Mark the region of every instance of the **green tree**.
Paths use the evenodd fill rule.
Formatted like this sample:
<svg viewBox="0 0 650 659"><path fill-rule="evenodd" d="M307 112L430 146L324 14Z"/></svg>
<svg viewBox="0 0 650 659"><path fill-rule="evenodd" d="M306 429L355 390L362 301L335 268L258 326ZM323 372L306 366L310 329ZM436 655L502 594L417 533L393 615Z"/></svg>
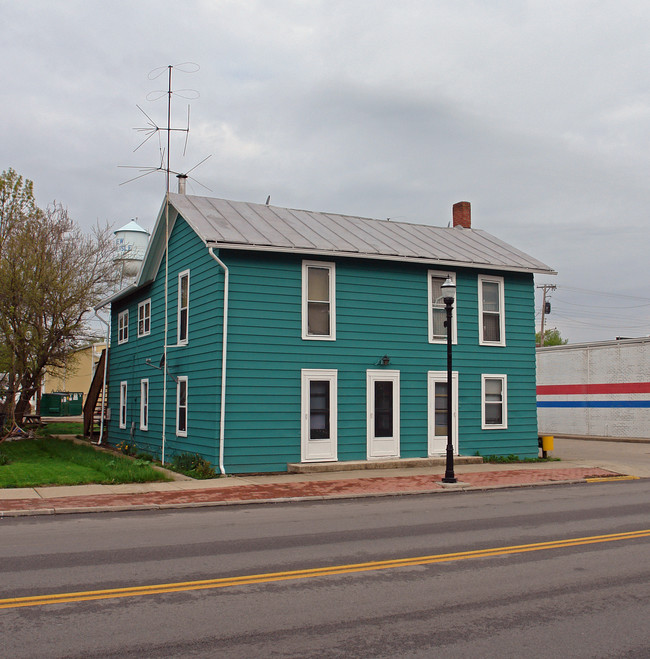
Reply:
<svg viewBox="0 0 650 659"><path fill-rule="evenodd" d="M96 227L90 235L84 233L70 218L66 209L56 202L43 210L37 208L33 195L33 184L10 169L0 175L0 338L5 348L2 357L7 369L3 410L9 419L14 418L19 425L29 408L29 402L36 392L46 368L62 366L67 355L82 343L88 332L87 320L89 308L114 289L117 272L113 264L114 244L109 227Z"/></svg>
<svg viewBox="0 0 650 659"><path fill-rule="evenodd" d="M535 337L537 347L542 345L546 347L551 346L564 345L568 343L568 339L563 339L560 334L560 332L556 327L551 329L546 329L544 333L544 339L543 344L541 338L541 331L536 333Z"/></svg>
<svg viewBox="0 0 650 659"><path fill-rule="evenodd" d="M42 212L37 206L33 194L33 182L24 178L16 173L14 169L10 168L0 174L0 256L2 253L5 242L15 229L25 223L28 218L38 218Z"/></svg>

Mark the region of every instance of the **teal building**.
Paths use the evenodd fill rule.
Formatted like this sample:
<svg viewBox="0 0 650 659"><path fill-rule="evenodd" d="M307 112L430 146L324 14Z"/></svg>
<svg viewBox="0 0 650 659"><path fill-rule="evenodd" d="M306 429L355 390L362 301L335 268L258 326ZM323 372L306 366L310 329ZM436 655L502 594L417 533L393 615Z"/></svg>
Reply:
<svg viewBox="0 0 650 659"><path fill-rule="evenodd" d="M130 442L168 461L177 453L199 453L225 473L283 472L289 463L444 456L447 440L447 395L453 396L452 437L456 454L537 456L534 273L555 274L551 268L483 231L472 228L469 202L454 204L453 227L438 227L298 210L171 193L160 211L136 282L102 304L111 306L108 437L111 444ZM440 286L450 276L456 285L453 323L453 377L448 392L445 309Z"/></svg>

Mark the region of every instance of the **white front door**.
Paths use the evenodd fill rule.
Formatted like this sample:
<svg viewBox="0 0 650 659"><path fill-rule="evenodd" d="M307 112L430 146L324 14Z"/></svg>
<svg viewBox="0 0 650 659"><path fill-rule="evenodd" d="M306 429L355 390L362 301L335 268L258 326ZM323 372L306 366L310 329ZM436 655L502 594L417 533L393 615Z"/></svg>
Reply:
<svg viewBox="0 0 650 659"><path fill-rule="evenodd" d="M448 392L446 371L428 371L428 456L442 456L446 454L448 426L447 413L447 398ZM454 449L454 454L458 454L458 372L452 372L452 442Z"/></svg>
<svg viewBox="0 0 650 659"><path fill-rule="evenodd" d="M301 369L301 458L302 462L319 461L337 461L337 371L328 369Z"/></svg>
<svg viewBox="0 0 650 659"><path fill-rule="evenodd" d="M400 410L399 371L385 370L367 370L367 459L400 457Z"/></svg>

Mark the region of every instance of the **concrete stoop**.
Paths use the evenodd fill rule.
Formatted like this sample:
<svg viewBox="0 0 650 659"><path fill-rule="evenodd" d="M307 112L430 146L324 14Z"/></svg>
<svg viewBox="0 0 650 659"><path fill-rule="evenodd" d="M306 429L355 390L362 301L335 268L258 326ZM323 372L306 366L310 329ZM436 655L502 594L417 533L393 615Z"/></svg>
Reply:
<svg viewBox="0 0 650 659"><path fill-rule="evenodd" d="M444 466L446 462L446 457L431 457L427 458L383 459L359 461L304 463L288 463L286 472L300 474L361 470L378 469L415 468L422 467ZM483 458L479 456L454 456L454 465L473 464L483 464Z"/></svg>

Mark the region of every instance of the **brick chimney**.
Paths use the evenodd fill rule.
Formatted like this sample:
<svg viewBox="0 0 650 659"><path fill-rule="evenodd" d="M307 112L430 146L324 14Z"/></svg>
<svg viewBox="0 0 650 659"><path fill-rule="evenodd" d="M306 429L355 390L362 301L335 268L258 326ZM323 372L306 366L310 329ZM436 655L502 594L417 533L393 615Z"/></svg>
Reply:
<svg viewBox="0 0 650 659"><path fill-rule="evenodd" d="M470 202L465 201L461 201L454 204L452 208L453 225L454 227L458 226L469 229L471 228L471 206Z"/></svg>

